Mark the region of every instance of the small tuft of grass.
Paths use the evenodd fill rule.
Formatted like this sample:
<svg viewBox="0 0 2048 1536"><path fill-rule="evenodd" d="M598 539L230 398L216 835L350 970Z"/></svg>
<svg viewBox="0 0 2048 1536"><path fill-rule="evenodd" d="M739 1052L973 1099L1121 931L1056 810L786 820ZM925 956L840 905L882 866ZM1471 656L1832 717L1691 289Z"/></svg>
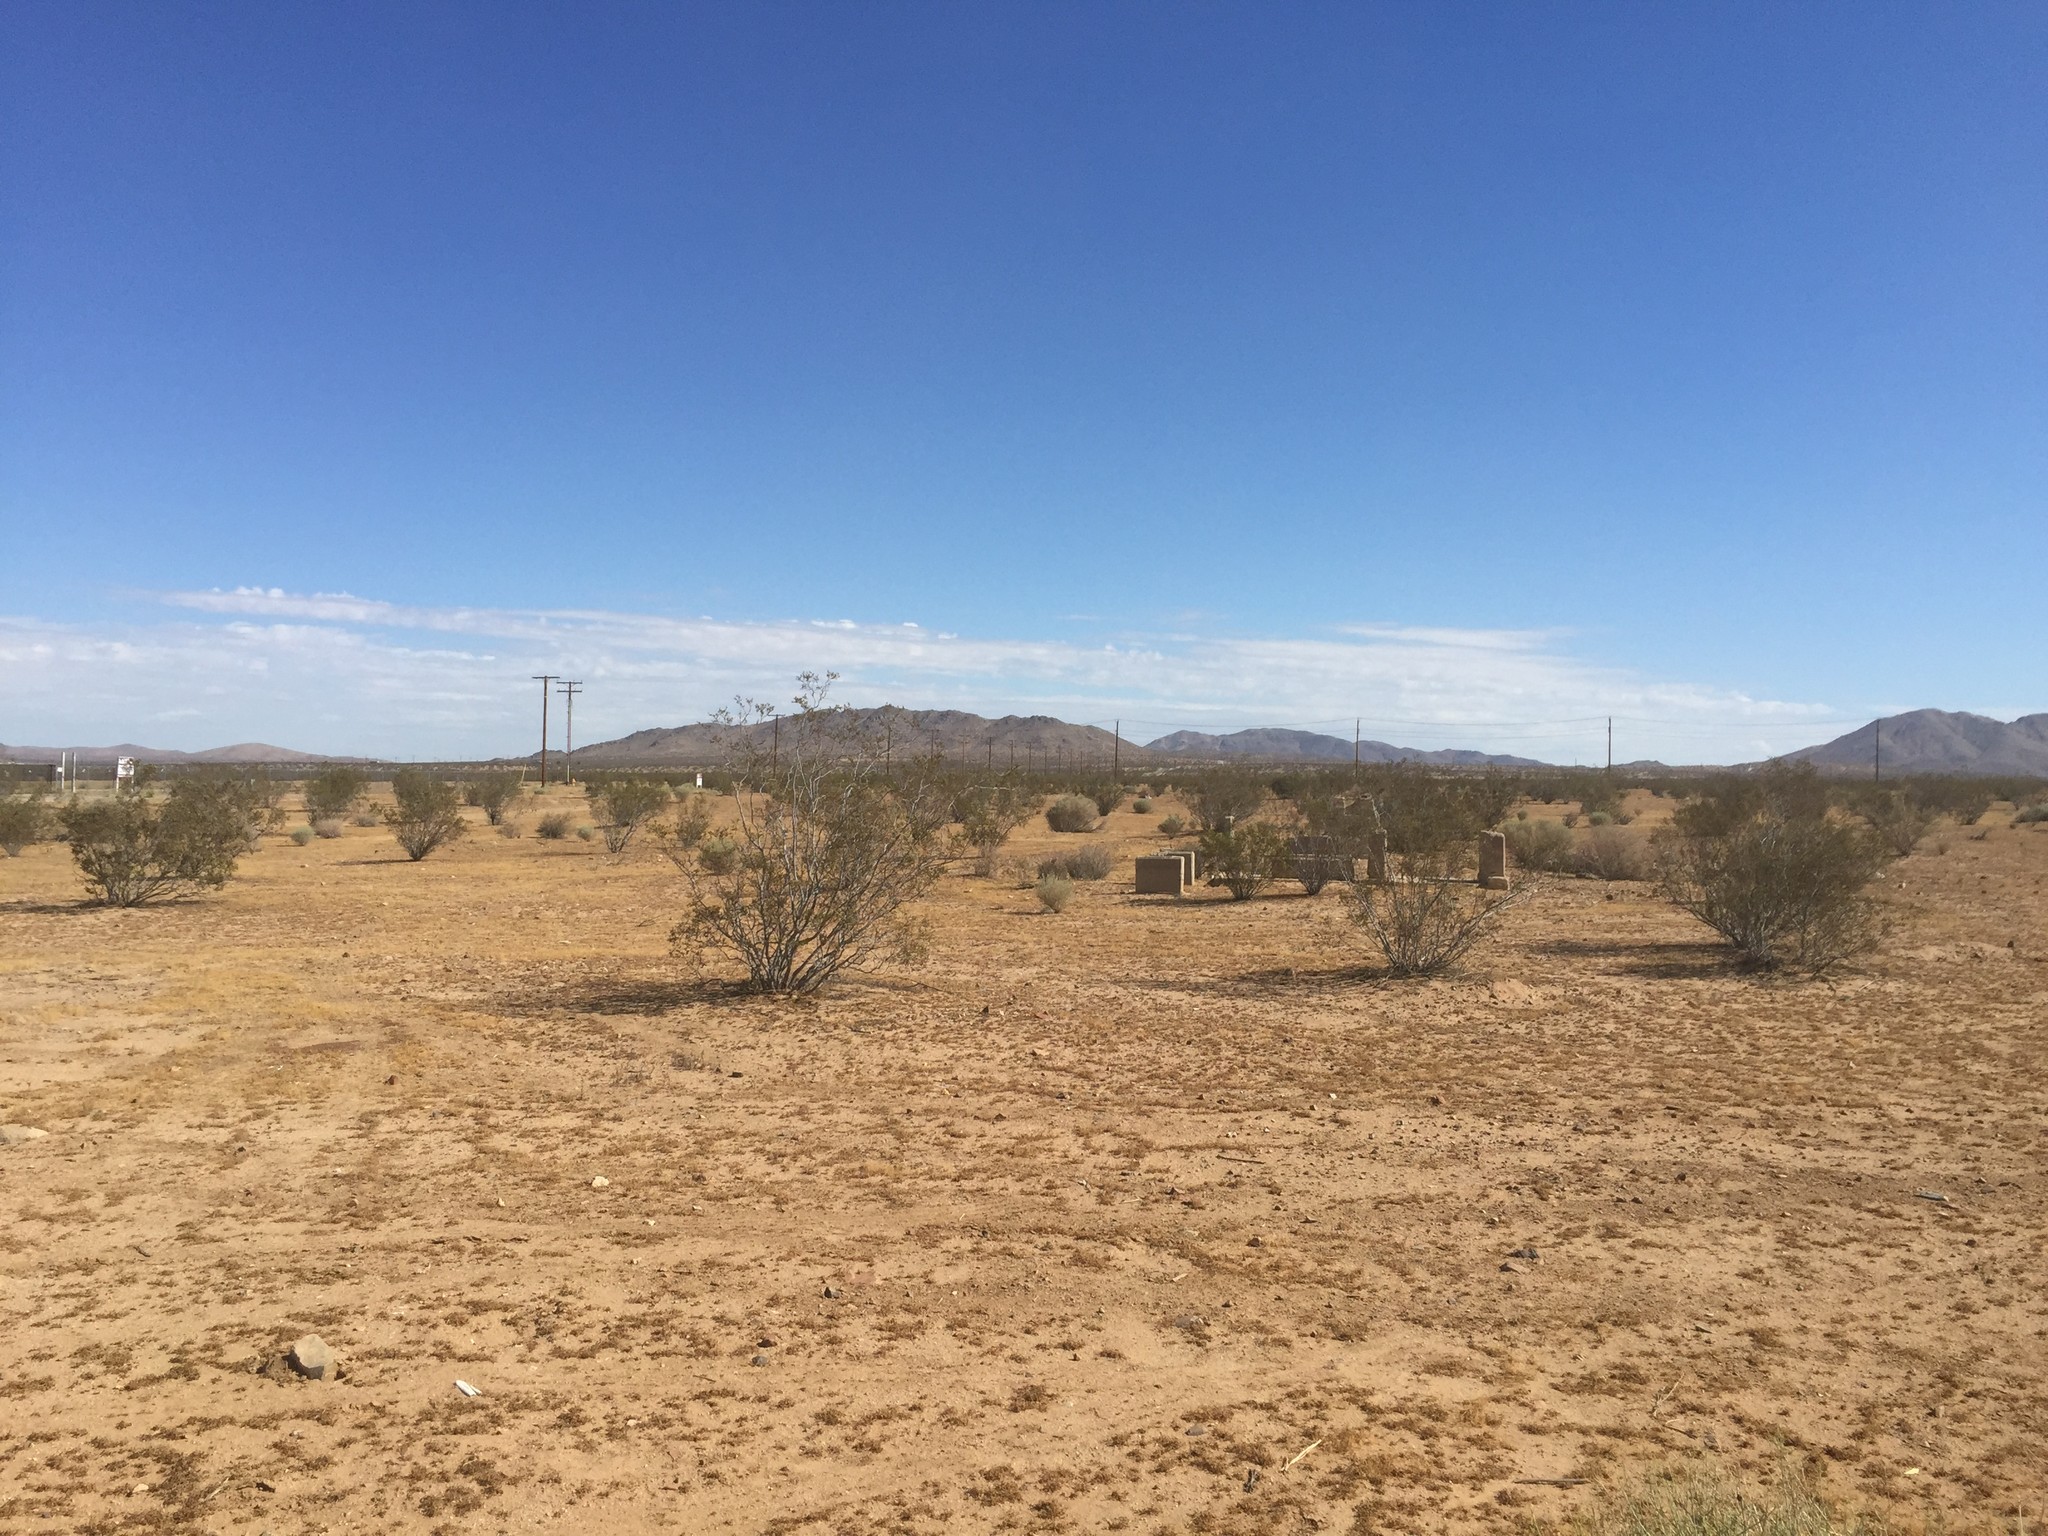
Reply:
<svg viewBox="0 0 2048 1536"><path fill-rule="evenodd" d="M1843 1516L1831 1510L1805 1478L1788 1466L1767 1491L1752 1493L1713 1473L1673 1471L1659 1474L1603 1499L1576 1515L1569 1528L1577 1536L1875 1536L1875 1527L1865 1520Z"/></svg>

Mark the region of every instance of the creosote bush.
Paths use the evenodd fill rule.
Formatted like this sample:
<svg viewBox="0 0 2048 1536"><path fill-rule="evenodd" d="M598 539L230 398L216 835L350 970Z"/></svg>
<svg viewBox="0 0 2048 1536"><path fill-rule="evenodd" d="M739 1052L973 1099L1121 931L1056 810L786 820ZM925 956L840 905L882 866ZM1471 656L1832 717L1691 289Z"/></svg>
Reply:
<svg viewBox="0 0 2048 1536"><path fill-rule="evenodd" d="M1077 795L1062 795L1046 811L1046 821L1053 831L1063 833L1084 833L1094 830L1100 817L1097 805L1093 800Z"/></svg>
<svg viewBox="0 0 2048 1536"><path fill-rule="evenodd" d="M1106 818L1122 803L1126 795L1125 786L1107 781L1090 786L1082 793L1094 802L1100 816Z"/></svg>
<svg viewBox="0 0 2048 1536"><path fill-rule="evenodd" d="M1224 829L1237 822L1250 820L1265 803L1269 792L1265 780L1255 771L1217 767L1186 782L1177 782L1181 800L1187 807L1195 830L1205 833Z"/></svg>
<svg viewBox="0 0 2048 1536"><path fill-rule="evenodd" d="M308 823L315 823L321 819L346 817L369 788L369 777L360 769L346 764L336 764L304 781L302 792Z"/></svg>
<svg viewBox="0 0 2048 1536"><path fill-rule="evenodd" d="M521 783L519 774L504 769L480 774L468 782L464 790L464 803L483 809L488 823L493 826L502 825L519 795Z"/></svg>
<svg viewBox="0 0 2048 1536"><path fill-rule="evenodd" d="M631 777L607 779L592 787L589 793L590 802L600 816L600 826L607 851L616 855L624 852L637 832L665 808L670 798L668 787L659 781Z"/></svg>
<svg viewBox="0 0 2048 1536"><path fill-rule="evenodd" d="M1893 789L1870 792L1862 798L1859 807L1872 832L1889 852L1898 857L1905 857L1911 853L1932 824L1933 816L1905 791Z"/></svg>
<svg viewBox="0 0 2048 1536"><path fill-rule="evenodd" d="M905 760L890 753L888 741L862 729L857 715L826 703L831 677L801 676L794 717L783 722L778 750L740 728L773 713L758 704L724 719L736 739L732 865L722 872L708 868L704 854L682 868L691 885L692 908L672 934L679 948L722 951L741 960L753 990L771 993L809 993L849 970L869 968L888 958L909 962L922 954L923 929L907 909L937 882L950 855L951 804L942 764L935 756Z"/></svg>
<svg viewBox="0 0 2048 1536"><path fill-rule="evenodd" d="M697 847L703 840L711 824L712 817L709 795L692 789L678 792L676 813L672 821L655 825L655 831L672 859Z"/></svg>
<svg viewBox="0 0 2048 1536"><path fill-rule="evenodd" d="M401 847L413 861L422 860L438 847L463 835L467 827L461 816L461 793L456 787L419 769L400 769L392 779L394 804L385 817Z"/></svg>
<svg viewBox="0 0 2048 1536"><path fill-rule="evenodd" d="M339 817L322 817L312 823L308 830L310 835L325 839L338 839L344 834L344 824Z"/></svg>
<svg viewBox="0 0 2048 1536"><path fill-rule="evenodd" d="M1550 872L1565 872L1574 866L1576 843L1569 830L1554 820L1533 819L1516 819L1502 825L1501 830L1506 838L1512 866L1524 870Z"/></svg>
<svg viewBox="0 0 2048 1536"><path fill-rule="evenodd" d="M566 838L574 825L574 818L566 812L551 812L541 817L536 826L536 836L546 840L560 840Z"/></svg>
<svg viewBox="0 0 2048 1536"><path fill-rule="evenodd" d="M1229 890L1233 900L1249 900L1290 866L1290 840L1284 832L1269 823L1253 821L1205 832L1200 841L1204 867Z"/></svg>
<svg viewBox="0 0 2048 1536"><path fill-rule="evenodd" d="M1011 833L1036 811L1040 799L1012 778L992 784L972 786L954 799L953 818L960 824L959 845L972 853L975 872L986 879L996 875L1000 866L1000 849Z"/></svg>
<svg viewBox="0 0 2048 1536"><path fill-rule="evenodd" d="M1436 975L1453 967L1496 926L1509 909L1525 899L1534 886L1523 882L1507 892L1488 891L1464 876L1461 868L1443 856L1406 855L1397 860L1394 876L1387 884L1358 883L1351 888L1352 914L1385 960L1392 975L1403 978Z"/></svg>
<svg viewBox="0 0 2048 1536"><path fill-rule="evenodd" d="M1165 836L1172 838L1178 837L1188 828L1184 818L1177 814L1169 814L1160 821L1158 830Z"/></svg>
<svg viewBox="0 0 2048 1536"><path fill-rule="evenodd" d="M1048 872L1039 877L1034 887L1038 900L1047 911L1057 914L1065 911L1071 903L1075 893L1075 884L1071 879L1060 873Z"/></svg>
<svg viewBox="0 0 2048 1536"><path fill-rule="evenodd" d="M722 837L712 837L702 841L697 850L698 866L704 873L715 876L731 875L738 866L739 846L733 839Z"/></svg>
<svg viewBox="0 0 2048 1536"><path fill-rule="evenodd" d="M1728 940L1745 964L1764 970L1788 965L1818 975L1874 945L1878 934L1877 911L1866 890L1881 868L1887 851L1872 831L1830 815L1828 788L1808 764L1795 767L1779 765L1755 775L1723 777L1709 782L1699 797L1681 806L1658 845L1660 881L1668 898Z"/></svg>
<svg viewBox="0 0 2048 1536"><path fill-rule="evenodd" d="M1038 876L1058 875L1074 881L1096 881L1105 878L1114 867L1115 855L1109 847L1095 843L1069 853L1050 855L1038 861L1036 872Z"/></svg>
<svg viewBox="0 0 2048 1536"><path fill-rule="evenodd" d="M293 830L289 839L296 845L302 847L309 845L314 839L316 834L312 827L302 826Z"/></svg>
<svg viewBox="0 0 2048 1536"><path fill-rule="evenodd" d="M1575 850L1573 864L1578 873L1603 881L1642 881L1652 879L1656 872L1648 845L1641 836L1616 825L1596 826L1587 841Z"/></svg>
<svg viewBox="0 0 2048 1536"><path fill-rule="evenodd" d="M18 857L26 847L42 839L48 828L49 820L44 802L44 786L34 785L23 791L0 796L0 848L7 857Z"/></svg>
<svg viewBox="0 0 2048 1536"><path fill-rule="evenodd" d="M109 800L68 805L58 814L64 833L93 900L106 906L129 907L203 888L220 889L232 875L239 855L249 847L251 809L231 777L199 775L179 778L160 802L130 790Z"/></svg>

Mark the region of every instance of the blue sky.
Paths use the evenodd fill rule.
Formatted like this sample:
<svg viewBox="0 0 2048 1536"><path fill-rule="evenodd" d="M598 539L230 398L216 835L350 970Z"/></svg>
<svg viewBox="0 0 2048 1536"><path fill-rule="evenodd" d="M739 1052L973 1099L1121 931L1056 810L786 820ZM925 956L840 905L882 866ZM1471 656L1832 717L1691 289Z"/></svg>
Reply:
<svg viewBox="0 0 2048 1536"><path fill-rule="evenodd" d="M2048 549L2048 12L2036 5L496 5L16 5L6 12L0 115L0 741L203 746L240 738L424 757L528 747L532 671L580 674L579 735L694 719L735 691L784 695L798 666L837 667L846 698L1208 728L1366 720L1382 739L1590 756L1609 712L1625 755L1735 759L1822 739L1873 713L1930 704L2010 715L2044 708L2041 572Z"/></svg>

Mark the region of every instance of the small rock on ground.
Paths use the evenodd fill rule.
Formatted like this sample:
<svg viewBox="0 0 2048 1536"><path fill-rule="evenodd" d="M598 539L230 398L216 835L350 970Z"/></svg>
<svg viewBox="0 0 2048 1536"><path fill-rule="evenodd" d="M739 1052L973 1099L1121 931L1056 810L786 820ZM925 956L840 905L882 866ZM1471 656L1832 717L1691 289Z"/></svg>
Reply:
<svg viewBox="0 0 2048 1536"><path fill-rule="evenodd" d="M318 1335L307 1335L294 1343L288 1352L287 1362L298 1375L315 1380L332 1380L337 1372L331 1350Z"/></svg>

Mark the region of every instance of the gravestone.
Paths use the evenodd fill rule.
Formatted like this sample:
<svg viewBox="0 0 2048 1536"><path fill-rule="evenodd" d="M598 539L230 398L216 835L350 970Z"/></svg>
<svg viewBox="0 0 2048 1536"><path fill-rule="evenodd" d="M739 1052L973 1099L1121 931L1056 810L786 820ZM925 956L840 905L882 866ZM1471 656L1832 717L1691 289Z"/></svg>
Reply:
<svg viewBox="0 0 2048 1536"><path fill-rule="evenodd" d="M1509 890L1506 837L1500 832L1481 833L1479 844L1479 884L1483 889Z"/></svg>
<svg viewBox="0 0 2048 1536"><path fill-rule="evenodd" d="M1187 883L1187 860L1185 854L1164 854L1138 857L1135 861L1135 893L1181 895Z"/></svg>
<svg viewBox="0 0 2048 1536"><path fill-rule="evenodd" d="M1376 831L1368 835L1366 842L1367 879L1370 884L1385 884L1388 880L1388 839L1385 831Z"/></svg>

